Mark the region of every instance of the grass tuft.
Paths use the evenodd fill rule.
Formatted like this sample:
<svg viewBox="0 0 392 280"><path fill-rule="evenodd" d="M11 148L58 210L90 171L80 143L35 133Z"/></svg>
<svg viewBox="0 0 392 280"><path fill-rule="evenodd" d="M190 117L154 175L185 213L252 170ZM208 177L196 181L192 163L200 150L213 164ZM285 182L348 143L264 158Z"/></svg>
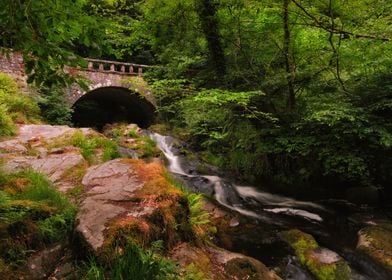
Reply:
<svg viewBox="0 0 392 280"><path fill-rule="evenodd" d="M30 170L20 172L12 174L0 173L0 234L2 242L0 244L0 258L4 261L6 266L21 272L20 265L24 264L28 256L32 253L43 248L52 243L66 239L73 230L76 208L61 194L54 188L45 176L34 171Z"/></svg>

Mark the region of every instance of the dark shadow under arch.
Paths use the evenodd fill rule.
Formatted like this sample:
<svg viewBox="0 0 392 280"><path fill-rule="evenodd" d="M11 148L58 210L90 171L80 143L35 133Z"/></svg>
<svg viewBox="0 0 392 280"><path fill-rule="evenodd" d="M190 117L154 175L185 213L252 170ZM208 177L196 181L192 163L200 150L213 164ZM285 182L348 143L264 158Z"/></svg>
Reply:
<svg viewBox="0 0 392 280"><path fill-rule="evenodd" d="M87 93L77 100L72 107L73 109L72 121L75 126L80 127L92 127L100 129L106 124L110 123L121 122L135 123L142 128L147 128L153 122L155 115L155 109L154 105L144 98L137 94L125 88L117 87L102 87Z"/></svg>

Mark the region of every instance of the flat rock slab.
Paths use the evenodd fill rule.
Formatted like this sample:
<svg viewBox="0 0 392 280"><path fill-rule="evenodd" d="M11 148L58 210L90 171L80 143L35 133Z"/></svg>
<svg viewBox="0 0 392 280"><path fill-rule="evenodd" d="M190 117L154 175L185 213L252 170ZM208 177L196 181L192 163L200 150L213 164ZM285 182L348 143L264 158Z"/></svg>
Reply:
<svg viewBox="0 0 392 280"><path fill-rule="evenodd" d="M74 187L71 182L67 182L63 180L63 176L68 170L85 162L78 148L72 147L65 147L49 150L46 145L61 137L71 137L75 132L80 131L86 135L95 133L92 129L88 128L77 129L66 126L36 125L21 125L17 136L12 139L0 142L0 158L4 163L1 170L9 173L24 170L30 168L38 172L41 172L47 175L60 191L65 192L69 189ZM28 155L28 152L31 147L34 147L34 156Z"/></svg>
<svg viewBox="0 0 392 280"><path fill-rule="evenodd" d="M9 153L23 153L27 152L27 148L17 140L16 140L12 139L14 140L9 140L1 142L0 143L0 150L2 150Z"/></svg>
<svg viewBox="0 0 392 280"><path fill-rule="evenodd" d="M88 128L84 128L78 129L65 126L38 125L37 125L21 125L17 136L13 137L13 139L0 142L0 149L8 153L22 153L27 152L28 148L24 145L28 144L31 146L41 146L43 142L49 143L55 139L64 136L69 136L73 134L77 131L81 131L82 133L86 135L94 133L92 129Z"/></svg>
<svg viewBox="0 0 392 280"><path fill-rule="evenodd" d="M107 223L112 219L122 214L128 214L130 210L121 205L121 202L129 201L133 192L143 187L144 183L139 180L137 174L131 164L125 162L120 159L117 159L89 168L81 183L85 186L86 192L83 200L82 199L77 217L78 224L77 229L82 235L87 242L94 250L98 250L103 245L104 239L104 233Z"/></svg>
<svg viewBox="0 0 392 280"><path fill-rule="evenodd" d="M84 162L83 157L79 153L71 152L70 153L49 155L47 157L41 158L30 156L20 156L12 158L4 164L3 169L6 172L11 172L20 171L26 169L31 168L36 171L41 172L47 175L51 181L55 183L59 181L67 170Z"/></svg>
<svg viewBox="0 0 392 280"><path fill-rule="evenodd" d="M44 141L49 141L64 135L69 135L77 131L77 129L66 126L39 125L22 125L19 129L19 133L16 139L23 143L26 143L34 139L40 138L46 140ZM90 129L84 129L86 131Z"/></svg>

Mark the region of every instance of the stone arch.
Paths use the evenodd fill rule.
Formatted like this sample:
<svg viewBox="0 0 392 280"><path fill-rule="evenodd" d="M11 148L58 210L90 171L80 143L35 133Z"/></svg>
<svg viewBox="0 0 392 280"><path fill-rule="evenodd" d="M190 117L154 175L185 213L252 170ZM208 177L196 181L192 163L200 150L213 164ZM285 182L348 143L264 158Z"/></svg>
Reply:
<svg viewBox="0 0 392 280"><path fill-rule="evenodd" d="M74 102L72 107L74 111L73 110L72 120L75 126L84 127L95 127L101 129L106 123L122 122L135 123L143 128L147 128L153 122L155 115L155 106L149 101L138 93L123 87L113 86L108 86L104 87L96 88L83 95Z"/></svg>

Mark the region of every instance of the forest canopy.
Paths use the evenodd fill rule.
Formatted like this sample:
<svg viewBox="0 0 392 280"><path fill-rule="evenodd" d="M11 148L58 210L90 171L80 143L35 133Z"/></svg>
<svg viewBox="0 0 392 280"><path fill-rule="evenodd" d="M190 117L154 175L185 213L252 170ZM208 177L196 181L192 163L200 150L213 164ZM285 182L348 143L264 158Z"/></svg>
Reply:
<svg viewBox="0 0 392 280"><path fill-rule="evenodd" d="M156 65L145 77L154 89L158 101L161 120L173 127L183 129L188 139L204 158L228 170L241 179L295 192L314 188L343 193L351 187L370 187L391 193L392 146L392 2L387 0L268 0L262 1L248 0L72 0L14 1L7 0L0 2L0 45L22 51L28 61L26 65L32 82L45 85L50 81L73 82L62 74L63 65L83 65L82 57L101 58Z"/></svg>

